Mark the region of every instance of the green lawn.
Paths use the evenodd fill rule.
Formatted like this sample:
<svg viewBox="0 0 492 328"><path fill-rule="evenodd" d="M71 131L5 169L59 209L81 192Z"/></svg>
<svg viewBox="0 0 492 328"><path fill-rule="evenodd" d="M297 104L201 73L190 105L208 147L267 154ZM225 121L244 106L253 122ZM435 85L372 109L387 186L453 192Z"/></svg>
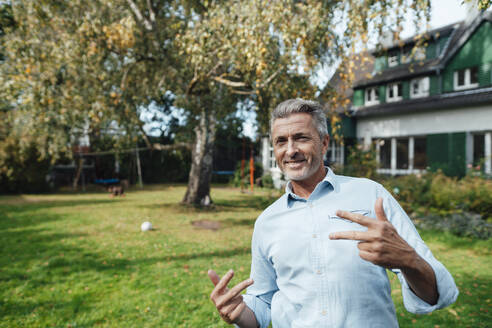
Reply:
<svg viewBox="0 0 492 328"><path fill-rule="evenodd" d="M178 205L185 190L184 186L161 185L148 187L142 191L130 191L125 198L110 199L107 193L0 196L0 327L225 327L208 298L212 286L206 275L208 268L214 268L220 274L231 268L237 271L233 283L247 278L249 274L250 253L249 246L254 221L260 211L275 199L270 191L256 191L254 195L240 193L238 189L217 187L213 189L214 209L205 211ZM491 311L492 281L491 241L478 241L450 236L445 234L424 232L422 235L438 259L444 263L454 276L460 290L458 301L452 307L424 316L412 315L404 310L396 277L391 276L394 298L401 327L487 327L492 321ZM190 223L200 220L218 221L221 227L215 231L195 227ZM145 233L140 232L140 223L151 220L156 230Z"/></svg>

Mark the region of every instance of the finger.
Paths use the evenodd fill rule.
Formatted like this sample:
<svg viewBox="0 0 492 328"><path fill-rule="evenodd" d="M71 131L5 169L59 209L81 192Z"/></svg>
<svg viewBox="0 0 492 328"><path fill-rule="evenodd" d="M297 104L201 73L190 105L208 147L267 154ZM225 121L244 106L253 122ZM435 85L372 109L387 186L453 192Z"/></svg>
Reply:
<svg viewBox="0 0 492 328"><path fill-rule="evenodd" d="M233 277L234 276L234 272L231 268L222 278L217 284L214 290L219 291L223 291L225 288L226 290L227 285Z"/></svg>
<svg viewBox="0 0 492 328"><path fill-rule="evenodd" d="M337 216L347 219L351 221L367 227L368 227L373 223L373 219L371 219L367 217L360 214L350 212L346 211L338 210L336 213Z"/></svg>
<svg viewBox="0 0 492 328"><path fill-rule="evenodd" d="M208 275L210 279L214 285L215 286L217 285L220 280L220 278L216 272L214 270L210 269L209 271L208 269Z"/></svg>
<svg viewBox="0 0 492 328"><path fill-rule="evenodd" d="M358 249L362 251L369 251L371 250L371 246L369 242L359 242L357 245Z"/></svg>
<svg viewBox="0 0 492 328"><path fill-rule="evenodd" d="M248 279L243 281L237 284L237 285L230 289L228 293L232 296L230 297L233 298L240 294L242 291L248 287L253 284L253 280L250 278Z"/></svg>
<svg viewBox="0 0 492 328"><path fill-rule="evenodd" d="M228 303L221 307L220 306L219 312L222 318L229 324L233 322L233 321L238 318L233 316L235 315L235 310L239 307L241 307L241 304L244 304L242 298L236 298Z"/></svg>
<svg viewBox="0 0 492 328"><path fill-rule="evenodd" d="M375 211L377 219L381 221L388 221L388 220L384 211L383 204L383 199L380 197L376 200L375 205Z"/></svg>
<svg viewBox="0 0 492 328"><path fill-rule="evenodd" d="M233 298L231 298L229 292L225 295L221 296L218 300L216 304L217 309L224 315L225 315L229 314L232 310L234 308L240 303L244 300L243 299L242 295L239 295Z"/></svg>
<svg viewBox="0 0 492 328"><path fill-rule="evenodd" d="M243 302L241 302L232 312L230 315L230 317L231 321L235 322L240 316L241 314L244 310L246 306L247 305Z"/></svg>
<svg viewBox="0 0 492 328"><path fill-rule="evenodd" d="M329 234L329 238L332 240L337 240L341 239L348 240L352 240L367 241L370 239L370 235L365 231L364 232L360 231L342 231L340 232L334 232Z"/></svg>

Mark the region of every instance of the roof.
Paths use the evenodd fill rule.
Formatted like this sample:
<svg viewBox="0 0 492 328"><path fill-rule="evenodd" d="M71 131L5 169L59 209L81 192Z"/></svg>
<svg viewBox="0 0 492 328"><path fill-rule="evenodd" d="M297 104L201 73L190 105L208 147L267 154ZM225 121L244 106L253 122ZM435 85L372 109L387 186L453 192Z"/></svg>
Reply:
<svg viewBox="0 0 492 328"><path fill-rule="evenodd" d="M354 74L354 78L356 81L361 79L368 74L370 74L374 69L374 57L368 53L363 54L352 57L355 69L353 70ZM353 88L347 88L341 83L345 83L344 82L340 75L340 68L335 72L330 80L326 85L325 89L329 88L333 89L341 96L346 99L351 99L353 94ZM346 107L341 105L336 108L336 112L341 113L346 111Z"/></svg>
<svg viewBox="0 0 492 328"><path fill-rule="evenodd" d="M482 23L486 20L492 22L492 12L486 12L469 22L463 21L437 29L429 31L428 34L435 37L448 35L451 36L438 57L423 61L410 63L396 66L392 68L387 68L382 71L376 73L373 77L369 78L365 77L355 82L353 88L368 86L378 84L384 82L388 83L393 81L410 78L431 73L443 69L448 62L459 50ZM414 42L412 38L402 41L406 45ZM397 48L393 47L389 50Z"/></svg>
<svg viewBox="0 0 492 328"><path fill-rule="evenodd" d="M392 114L397 114L414 113L434 110L454 108L465 106L475 106L483 104L490 104L492 101L492 87L487 87L485 88L475 89L435 95L429 97L404 100L397 103L386 103L374 106L364 107L359 110L353 110L352 115L358 118Z"/></svg>

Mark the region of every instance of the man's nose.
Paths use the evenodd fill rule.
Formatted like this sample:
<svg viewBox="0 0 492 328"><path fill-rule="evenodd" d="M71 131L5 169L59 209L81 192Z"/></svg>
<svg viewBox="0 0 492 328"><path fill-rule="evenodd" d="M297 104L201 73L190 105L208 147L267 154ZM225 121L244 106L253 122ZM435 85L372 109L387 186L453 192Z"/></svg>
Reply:
<svg viewBox="0 0 492 328"><path fill-rule="evenodd" d="M289 157L294 157L298 151L297 146L294 140L289 140L287 146L287 150L286 155Z"/></svg>

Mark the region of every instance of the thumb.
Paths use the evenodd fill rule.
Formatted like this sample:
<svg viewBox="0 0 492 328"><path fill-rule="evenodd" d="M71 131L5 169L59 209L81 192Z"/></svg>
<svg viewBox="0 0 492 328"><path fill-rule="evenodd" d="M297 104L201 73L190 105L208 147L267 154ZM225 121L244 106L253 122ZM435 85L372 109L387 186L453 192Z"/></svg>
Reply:
<svg viewBox="0 0 492 328"><path fill-rule="evenodd" d="M383 199L380 197L376 200L375 205L375 211L377 219L381 221L388 221L388 220L384 211L383 204Z"/></svg>
<svg viewBox="0 0 492 328"><path fill-rule="evenodd" d="M210 279L214 285L215 286L217 285L220 280L220 278L216 272L214 270L210 269L209 271L208 269L208 275Z"/></svg>

